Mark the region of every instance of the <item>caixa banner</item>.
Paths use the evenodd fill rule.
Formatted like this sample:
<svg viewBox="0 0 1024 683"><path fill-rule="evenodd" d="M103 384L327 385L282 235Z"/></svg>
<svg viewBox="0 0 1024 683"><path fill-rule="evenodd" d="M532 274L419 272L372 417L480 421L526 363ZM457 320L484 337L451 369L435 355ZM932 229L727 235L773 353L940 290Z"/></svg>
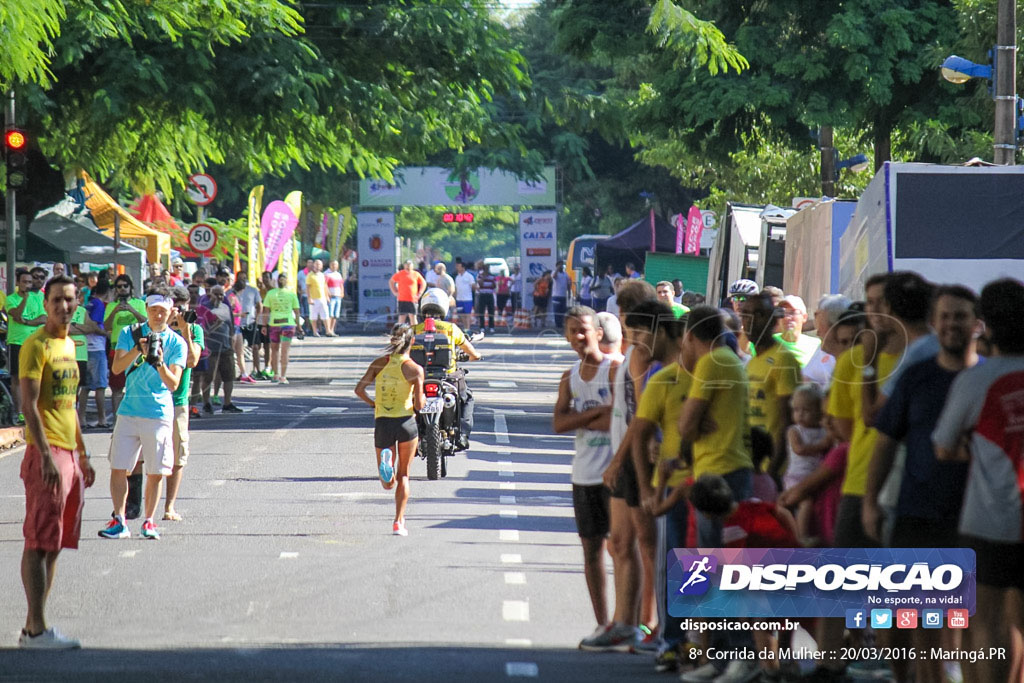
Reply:
<svg viewBox="0 0 1024 683"><path fill-rule="evenodd" d="M847 610L880 609L966 609L974 615L976 579L974 550L959 548L925 549L890 548L876 549L826 548L822 549L758 548L732 549L690 549L669 550L667 580L667 605L669 614L676 617L843 617Z"/></svg>

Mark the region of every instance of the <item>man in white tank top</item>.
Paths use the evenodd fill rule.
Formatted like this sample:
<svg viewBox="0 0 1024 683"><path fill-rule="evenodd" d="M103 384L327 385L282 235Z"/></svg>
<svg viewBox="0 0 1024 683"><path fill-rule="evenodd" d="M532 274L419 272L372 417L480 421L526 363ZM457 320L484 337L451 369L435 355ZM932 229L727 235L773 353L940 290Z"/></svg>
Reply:
<svg viewBox="0 0 1024 683"><path fill-rule="evenodd" d="M598 628L592 636L604 633L609 628L606 592L605 549L609 526L609 493L603 484L603 474L612 457L609 429L612 397L610 381L619 363L604 356L599 346L595 312L590 308L577 306L567 311L565 321L565 337L580 359L561 378L553 418L553 428L556 433L575 432L575 449L571 477L575 518L584 553L584 572Z"/></svg>

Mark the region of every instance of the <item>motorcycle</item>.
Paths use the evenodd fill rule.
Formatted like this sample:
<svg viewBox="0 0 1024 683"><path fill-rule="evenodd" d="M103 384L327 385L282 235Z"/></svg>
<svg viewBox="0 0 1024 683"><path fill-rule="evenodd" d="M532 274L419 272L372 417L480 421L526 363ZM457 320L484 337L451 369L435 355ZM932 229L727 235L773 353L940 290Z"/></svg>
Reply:
<svg viewBox="0 0 1024 683"><path fill-rule="evenodd" d="M424 390L426 403L416 416L419 437L418 456L426 460L428 480L436 480L447 475L447 458L454 456L461 438L460 419L463 408L456 382L450 371L450 345L446 335L429 327L415 339L410 355L413 360L423 368L425 373ZM456 350L456 363L465 362L469 358L462 350Z"/></svg>

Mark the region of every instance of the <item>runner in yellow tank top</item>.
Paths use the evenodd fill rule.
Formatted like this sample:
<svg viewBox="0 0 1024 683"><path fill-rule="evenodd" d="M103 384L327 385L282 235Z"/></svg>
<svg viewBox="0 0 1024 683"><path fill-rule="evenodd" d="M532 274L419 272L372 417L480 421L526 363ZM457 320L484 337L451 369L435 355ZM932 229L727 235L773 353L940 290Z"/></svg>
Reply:
<svg viewBox="0 0 1024 683"><path fill-rule="evenodd" d="M404 517L409 495L409 467L418 445L418 432L414 410L423 409L426 400L423 392L424 370L410 359L409 353L415 337L413 328L406 324L393 326L386 354L374 360L355 388L356 395L375 409L374 439L381 482L386 490L395 487L396 511L393 523L393 534L407 536ZM375 387L375 397L371 399L366 390L372 382ZM388 457L381 456L387 450ZM397 464L394 456L397 452Z"/></svg>

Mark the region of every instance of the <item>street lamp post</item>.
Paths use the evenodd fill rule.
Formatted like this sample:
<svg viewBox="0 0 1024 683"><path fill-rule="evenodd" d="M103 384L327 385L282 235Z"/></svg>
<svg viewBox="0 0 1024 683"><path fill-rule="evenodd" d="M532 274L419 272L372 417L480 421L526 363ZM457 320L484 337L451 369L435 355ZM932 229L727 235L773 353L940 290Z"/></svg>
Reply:
<svg viewBox="0 0 1024 683"><path fill-rule="evenodd" d="M1016 0L999 0L997 14L997 43L995 47L995 96L994 162L999 165L1013 165L1015 161L1017 126L1016 117Z"/></svg>

